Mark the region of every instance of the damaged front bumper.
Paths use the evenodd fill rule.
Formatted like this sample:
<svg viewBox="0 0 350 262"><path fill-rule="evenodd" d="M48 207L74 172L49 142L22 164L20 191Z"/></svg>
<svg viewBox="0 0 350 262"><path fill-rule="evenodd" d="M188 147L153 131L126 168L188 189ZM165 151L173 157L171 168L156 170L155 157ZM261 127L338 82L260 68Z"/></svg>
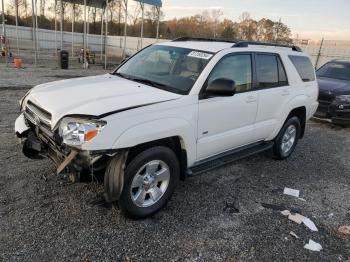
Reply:
<svg viewBox="0 0 350 262"><path fill-rule="evenodd" d="M337 102L334 100L332 103L323 105L321 102L320 105L315 114L315 117L327 119L329 119L332 123L342 125L350 125L350 104L346 104Z"/></svg>
<svg viewBox="0 0 350 262"><path fill-rule="evenodd" d="M23 146L23 154L29 158L34 159L40 159L46 157L50 158L55 164L57 168L57 174L59 174L65 170L67 170L71 173L79 173L84 170L99 171L105 168L108 162L108 160L119 152L116 150L108 150L88 151L80 150L77 148L70 147L62 143L62 140L57 133L53 132L40 124L33 124L23 113L16 119L15 126L15 133L20 140Z"/></svg>

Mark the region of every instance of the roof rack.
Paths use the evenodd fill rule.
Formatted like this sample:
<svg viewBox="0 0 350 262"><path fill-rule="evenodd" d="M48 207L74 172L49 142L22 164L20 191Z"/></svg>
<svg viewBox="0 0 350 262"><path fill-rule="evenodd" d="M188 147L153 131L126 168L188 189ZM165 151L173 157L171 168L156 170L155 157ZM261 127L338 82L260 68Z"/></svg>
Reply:
<svg viewBox="0 0 350 262"><path fill-rule="evenodd" d="M293 51L302 52L302 49L299 47L295 45L288 45L273 43L262 42L252 41L238 41L240 42L236 42L232 47L247 47L250 45L271 46L278 47L280 47L291 48Z"/></svg>
<svg viewBox="0 0 350 262"><path fill-rule="evenodd" d="M174 42L191 41L197 41L214 42L223 42L232 43L236 43L237 41L225 39L221 39L205 38L188 37L180 37L173 40L171 41Z"/></svg>

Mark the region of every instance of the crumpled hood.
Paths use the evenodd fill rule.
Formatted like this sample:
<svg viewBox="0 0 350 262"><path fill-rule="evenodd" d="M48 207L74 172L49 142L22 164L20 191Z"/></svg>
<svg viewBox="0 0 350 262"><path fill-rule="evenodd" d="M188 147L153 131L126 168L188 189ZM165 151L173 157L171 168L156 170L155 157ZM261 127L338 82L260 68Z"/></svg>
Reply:
<svg viewBox="0 0 350 262"><path fill-rule="evenodd" d="M169 92L128 80L109 74L96 76L57 81L39 85L33 88L25 99L30 101L52 114L51 124L53 128L59 120L66 115L88 115L99 116L111 112L143 105L172 100L182 96Z"/></svg>
<svg viewBox="0 0 350 262"><path fill-rule="evenodd" d="M350 81L334 79L322 77L318 77L318 82L320 90L321 91L326 92L330 92L336 95L346 94L350 94Z"/></svg>

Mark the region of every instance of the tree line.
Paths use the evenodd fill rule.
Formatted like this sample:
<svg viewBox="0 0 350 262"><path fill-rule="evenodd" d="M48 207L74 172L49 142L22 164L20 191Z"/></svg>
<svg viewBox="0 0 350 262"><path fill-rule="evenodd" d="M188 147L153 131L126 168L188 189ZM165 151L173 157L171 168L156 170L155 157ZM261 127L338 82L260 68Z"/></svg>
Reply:
<svg viewBox="0 0 350 262"><path fill-rule="evenodd" d="M288 43L292 43L290 27L280 21L274 21L264 18L257 20L253 19L249 13L245 11L239 18L237 22L229 19L222 19L223 15L223 11L219 9L213 9L188 17L168 20L164 20L164 12L160 13L160 38L172 39L183 36L210 38L253 40L269 42ZM37 11L39 28L54 30L55 26L59 31L60 25L60 17L62 12L64 18L63 29L70 32L74 21L74 32L83 32L83 7L75 4L63 3L62 10L55 0L48 1L42 0L38 0L38 4ZM32 26L32 20L31 1L27 0L10 0L5 13L6 24L15 25L15 18L17 13L18 21L19 26ZM109 3L108 13L107 11L108 31L108 35L123 35L125 21L124 8L124 1L114 1ZM129 11L127 19L127 30L129 36L139 36L141 28L141 9L139 4L131 8L129 6ZM101 9L91 7L87 8L89 33L94 34L100 34L102 18L106 16ZM157 9L149 7L145 10L144 29L144 37L155 37L158 16ZM56 11L56 24L54 17L55 9Z"/></svg>

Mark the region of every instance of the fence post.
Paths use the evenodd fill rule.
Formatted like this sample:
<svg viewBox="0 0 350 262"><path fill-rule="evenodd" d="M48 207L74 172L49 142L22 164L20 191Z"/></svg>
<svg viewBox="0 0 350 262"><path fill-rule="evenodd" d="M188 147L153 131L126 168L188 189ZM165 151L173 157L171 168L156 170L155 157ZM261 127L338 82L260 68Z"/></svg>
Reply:
<svg viewBox="0 0 350 262"><path fill-rule="evenodd" d="M322 49L324 40L324 38L322 38L322 39L319 50L316 61L315 66L315 70L317 70L319 61L321 54Z"/></svg>

